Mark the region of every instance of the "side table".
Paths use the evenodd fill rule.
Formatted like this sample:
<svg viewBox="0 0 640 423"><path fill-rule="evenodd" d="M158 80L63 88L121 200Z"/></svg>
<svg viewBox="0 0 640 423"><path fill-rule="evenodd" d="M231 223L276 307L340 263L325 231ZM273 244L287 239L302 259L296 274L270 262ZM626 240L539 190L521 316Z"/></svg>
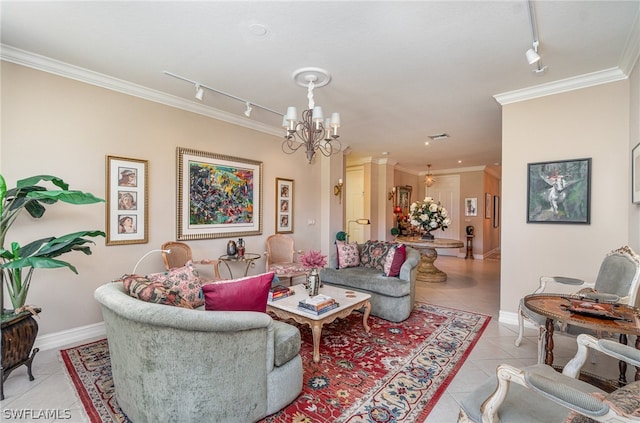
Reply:
<svg viewBox="0 0 640 423"><path fill-rule="evenodd" d="M466 238L466 252L465 259L470 258L470 259L474 259L473 252L473 241L474 235L467 235Z"/></svg>
<svg viewBox="0 0 640 423"><path fill-rule="evenodd" d="M255 260L261 258L261 255L256 253L246 253L242 256L236 255L231 256L229 255L223 255L218 258L226 267L229 273L231 279L234 279L233 274L229 263L245 263L244 276L247 276L249 268L255 267Z"/></svg>

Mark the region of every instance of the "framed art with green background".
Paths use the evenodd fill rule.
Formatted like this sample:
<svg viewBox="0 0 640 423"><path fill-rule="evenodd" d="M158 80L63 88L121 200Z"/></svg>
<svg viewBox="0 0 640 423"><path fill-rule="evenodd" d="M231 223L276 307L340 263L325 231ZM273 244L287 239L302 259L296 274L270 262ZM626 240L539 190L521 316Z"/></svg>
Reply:
<svg viewBox="0 0 640 423"><path fill-rule="evenodd" d="M590 196L591 158L579 159L532 163L528 164L527 223L549 223L590 224Z"/></svg>

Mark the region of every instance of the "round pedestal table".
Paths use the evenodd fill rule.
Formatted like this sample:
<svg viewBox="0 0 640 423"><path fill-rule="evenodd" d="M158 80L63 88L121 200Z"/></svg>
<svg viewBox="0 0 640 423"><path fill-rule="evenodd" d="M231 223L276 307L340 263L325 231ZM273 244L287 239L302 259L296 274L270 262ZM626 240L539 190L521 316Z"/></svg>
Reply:
<svg viewBox="0 0 640 423"><path fill-rule="evenodd" d="M440 238L436 238L433 240L424 240L418 236L413 237L399 237L398 241L403 243L420 251L421 255L421 261L418 267L417 272L416 280L421 282L438 283L446 282L447 277L446 273L437 268L434 263L438 256L436 248L460 248L464 247L464 243L460 240Z"/></svg>

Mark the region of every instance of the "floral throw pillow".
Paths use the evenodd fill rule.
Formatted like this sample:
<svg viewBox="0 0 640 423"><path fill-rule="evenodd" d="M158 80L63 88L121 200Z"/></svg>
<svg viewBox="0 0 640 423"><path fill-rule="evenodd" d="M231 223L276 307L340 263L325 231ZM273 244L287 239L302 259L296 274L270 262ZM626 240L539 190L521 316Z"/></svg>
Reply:
<svg viewBox="0 0 640 423"><path fill-rule="evenodd" d="M204 305L204 299L200 294L202 286L202 282L197 271L193 265L192 261L188 261L185 266L171 269L169 271L151 274L146 276L150 281L162 283L168 288L176 291L189 303L192 308L196 308Z"/></svg>
<svg viewBox="0 0 640 423"><path fill-rule="evenodd" d="M355 242L351 243L347 243L343 241L336 241L338 264L339 269L352 267L356 267L360 265L360 257L358 248L358 244Z"/></svg>
<svg viewBox="0 0 640 423"><path fill-rule="evenodd" d="M384 267L384 272L387 277L395 277L399 276L401 268L406 258L406 248L404 244L396 244L389 251L386 257Z"/></svg>
<svg viewBox="0 0 640 423"><path fill-rule="evenodd" d="M161 282L153 282L146 278L138 275L126 275L114 282L122 282L126 293L132 297L143 301L166 305L176 306L186 308L192 308L190 304L183 298L182 298L177 290L168 288Z"/></svg>
<svg viewBox="0 0 640 423"><path fill-rule="evenodd" d="M633 382L608 394L604 395L600 393L592 393L591 395L604 401L611 409L615 410L618 414L635 420L640 416L640 382ZM575 412L571 412L564 423L595 423L596 421L588 417L579 414Z"/></svg>
<svg viewBox="0 0 640 423"><path fill-rule="evenodd" d="M394 246L394 243L383 241L373 241L369 240L364 243L360 256L360 265L364 267L374 268L383 271L387 255Z"/></svg>

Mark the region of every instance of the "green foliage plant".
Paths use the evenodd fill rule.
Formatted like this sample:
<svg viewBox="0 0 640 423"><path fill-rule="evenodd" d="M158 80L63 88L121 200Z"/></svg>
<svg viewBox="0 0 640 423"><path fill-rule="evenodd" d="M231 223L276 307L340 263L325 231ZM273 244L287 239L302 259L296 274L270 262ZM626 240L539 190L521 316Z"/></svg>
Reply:
<svg viewBox="0 0 640 423"><path fill-rule="evenodd" d="M47 237L30 242L22 246L17 242L5 242L6 235L17 217L25 210L35 219L41 218L46 210L45 206L54 204L59 201L76 205L99 203L105 201L89 193L69 189L68 184L58 177L47 175L40 175L27 178L18 181L15 188L8 189L4 177L0 175L0 288L5 285L14 310L5 310L2 295L0 297L3 318L22 312L24 308L33 273L36 268L55 268L66 267L77 274L77 269L69 263L55 258L73 251L78 251L88 255L92 253L89 244L95 244L89 237L105 237L105 233L99 230L74 232L58 237ZM50 182L56 189L38 185L42 182ZM0 289L1 295L4 289Z"/></svg>

